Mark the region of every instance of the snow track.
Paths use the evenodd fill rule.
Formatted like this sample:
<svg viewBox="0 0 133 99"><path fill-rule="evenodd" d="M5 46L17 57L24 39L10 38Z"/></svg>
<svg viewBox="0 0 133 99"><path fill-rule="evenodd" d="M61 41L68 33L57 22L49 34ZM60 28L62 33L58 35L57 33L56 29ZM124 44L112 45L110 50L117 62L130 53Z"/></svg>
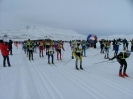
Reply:
<svg viewBox="0 0 133 99"><path fill-rule="evenodd" d="M75 59L70 61L65 65L63 65L65 61L70 60L70 56L71 56L70 50L67 51L69 52L64 52L63 58L62 62L55 59L54 60L55 65L50 64L52 65L47 64L47 57L45 54L45 58L40 58L38 54L39 53L34 53L34 61L29 61L27 56L24 53L21 48L17 49L16 50L16 54L13 56L11 56L11 61L15 60L17 61L12 62L12 67L8 67L4 68L0 67L0 99L133 99L132 75L132 71L130 69L129 71L131 78L122 78L118 76L118 69L119 69L117 62L106 62L94 65L94 63L100 62L105 60L102 59L103 55L99 54L100 55L95 56L95 60L89 57L83 57L83 68L86 70L76 70L74 64L75 66ZM93 56L95 52L96 53L98 53L98 50L94 50L94 53L91 52L86 52L91 56ZM132 66L128 68L132 69ZM88 49L91 50L93 49Z"/></svg>

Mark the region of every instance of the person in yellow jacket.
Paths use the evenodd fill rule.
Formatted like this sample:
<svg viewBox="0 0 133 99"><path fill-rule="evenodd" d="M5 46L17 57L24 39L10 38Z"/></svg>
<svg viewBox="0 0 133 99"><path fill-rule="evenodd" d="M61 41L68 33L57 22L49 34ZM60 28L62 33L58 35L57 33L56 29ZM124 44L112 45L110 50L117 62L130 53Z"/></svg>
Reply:
<svg viewBox="0 0 133 99"><path fill-rule="evenodd" d="M32 46L32 43L30 39L28 39L27 43L26 41L27 49L27 57L29 53L29 48L31 44Z"/></svg>
<svg viewBox="0 0 133 99"><path fill-rule="evenodd" d="M129 77L126 73L127 68L127 64L126 59L129 58L130 54L131 56L131 53L128 49L126 52L121 52L117 55L112 58L109 58L109 60L112 60L116 58L119 64L120 64L119 75L119 76L124 78L125 77ZM122 74L122 72L123 72L123 73Z"/></svg>
<svg viewBox="0 0 133 99"><path fill-rule="evenodd" d="M46 55L48 55L48 51L50 47L50 41L46 41Z"/></svg>
<svg viewBox="0 0 133 99"><path fill-rule="evenodd" d="M82 64L82 46L80 45L78 46L74 49L74 55L76 60L75 63L76 69L79 70L78 65L78 60L80 60L80 69L82 69L83 71Z"/></svg>
<svg viewBox="0 0 133 99"><path fill-rule="evenodd" d="M29 55L29 60L31 60L32 59L33 61L33 54L34 46L32 45L30 45L28 49L29 49L29 53L28 57Z"/></svg>

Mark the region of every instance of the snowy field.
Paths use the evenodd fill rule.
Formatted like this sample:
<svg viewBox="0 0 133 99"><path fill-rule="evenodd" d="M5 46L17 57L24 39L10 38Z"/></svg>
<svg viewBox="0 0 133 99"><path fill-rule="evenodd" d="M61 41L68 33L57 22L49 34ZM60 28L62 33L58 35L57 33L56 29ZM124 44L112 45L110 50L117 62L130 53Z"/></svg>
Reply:
<svg viewBox="0 0 133 99"><path fill-rule="evenodd" d="M69 46L66 42L64 46L66 51L62 51L62 55L63 59L62 61L57 61L55 54L55 59L54 61L56 66L47 64L47 57L45 54L45 58L40 58L38 53L34 53L34 62L32 61L30 62L27 57L24 53L20 44L18 50L14 45L13 48L13 56L10 56L11 67L3 67L2 60L3 62L3 59L1 55L0 57L0 61L1 59L0 66L0 99L133 99L133 63L132 58L133 60L133 56L131 53L131 55L127 60L128 65L127 72L129 76L128 78L122 78L118 76L119 68L120 66L118 62L117 63L115 58L113 61L108 61L104 59L104 54L100 54L99 44L97 44L99 49L95 49L91 48L86 51L87 55L87 57L83 57L83 67L85 71L81 70L80 71L75 69L75 59L74 59L69 62L68 62L71 58L71 51ZM109 57L113 57L113 52L111 46L110 53ZM122 51L122 44L120 47L120 51ZM98 63L99 62L103 62L101 61L106 61L108 62Z"/></svg>

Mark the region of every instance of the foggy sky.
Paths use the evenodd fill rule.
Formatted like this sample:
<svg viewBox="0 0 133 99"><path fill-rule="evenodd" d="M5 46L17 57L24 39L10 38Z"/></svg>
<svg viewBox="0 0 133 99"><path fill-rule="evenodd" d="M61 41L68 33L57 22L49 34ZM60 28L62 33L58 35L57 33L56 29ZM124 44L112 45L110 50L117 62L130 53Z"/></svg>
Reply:
<svg viewBox="0 0 133 99"><path fill-rule="evenodd" d="M132 34L133 32L133 0L0 0L0 31L7 30L17 30L28 25L31 26L44 26L58 28L66 29L70 29L82 34L88 35L89 34L103 35L120 34Z"/></svg>

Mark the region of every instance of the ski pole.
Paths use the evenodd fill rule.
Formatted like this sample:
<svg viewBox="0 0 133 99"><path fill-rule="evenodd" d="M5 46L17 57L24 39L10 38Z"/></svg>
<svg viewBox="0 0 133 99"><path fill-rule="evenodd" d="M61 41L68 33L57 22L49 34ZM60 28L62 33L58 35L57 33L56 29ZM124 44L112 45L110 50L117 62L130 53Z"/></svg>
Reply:
<svg viewBox="0 0 133 99"><path fill-rule="evenodd" d="M106 60L108 61L103 61L96 63L94 63L94 65L97 64L107 62L110 60Z"/></svg>
<svg viewBox="0 0 133 99"><path fill-rule="evenodd" d="M96 56L100 54L100 53L97 54L93 56Z"/></svg>
<svg viewBox="0 0 133 99"><path fill-rule="evenodd" d="M118 61L112 61L110 62L106 62L109 63L113 63Z"/></svg>
<svg viewBox="0 0 133 99"><path fill-rule="evenodd" d="M71 61L73 59L68 60L65 64L62 65L65 65Z"/></svg>

